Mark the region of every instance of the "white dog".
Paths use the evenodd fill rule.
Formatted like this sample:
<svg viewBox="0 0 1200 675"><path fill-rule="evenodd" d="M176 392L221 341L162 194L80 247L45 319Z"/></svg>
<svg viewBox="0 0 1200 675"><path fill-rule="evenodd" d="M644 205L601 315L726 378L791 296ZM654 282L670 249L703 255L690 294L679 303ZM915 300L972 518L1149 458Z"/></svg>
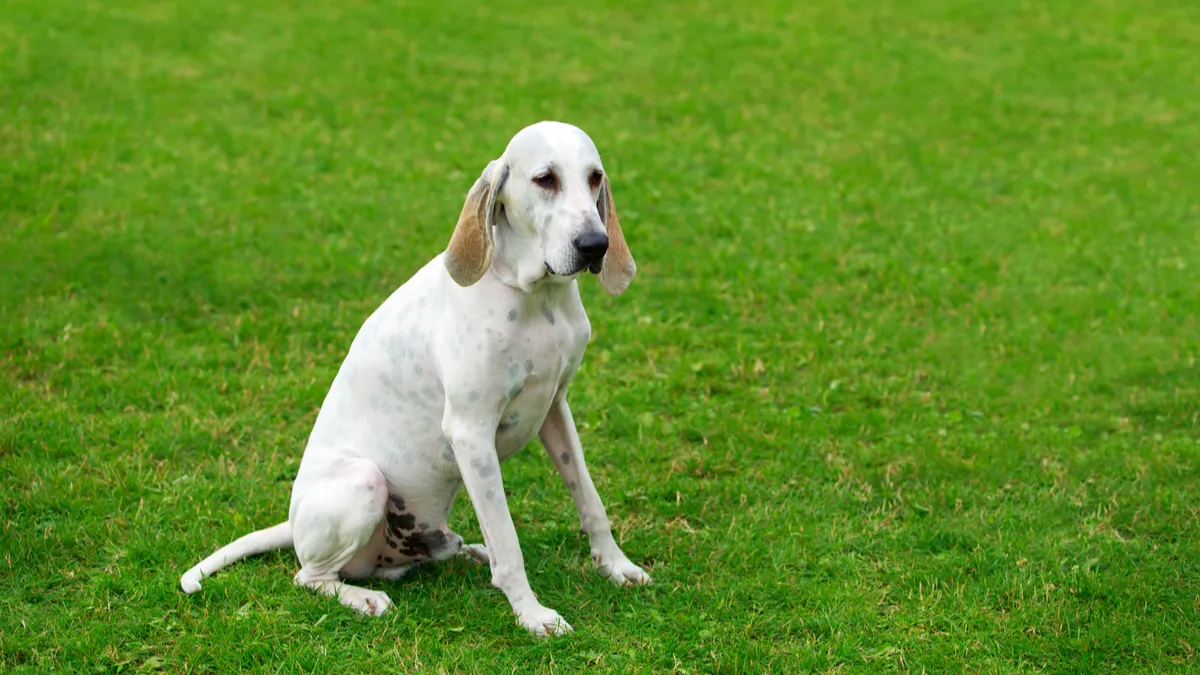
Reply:
<svg viewBox="0 0 1200 675"><path fill-rule="evenodd" d="M503 488L499 465L538 435L573 497L599 573L617 584L649 584L650 577L627 558L614 539L604 507L585 466L583 449L565 396L591 335L576 279L590 269L609 293L620 294L637 270L618 223L610 186L595 145L580 128L546 121L521 130L472 186L447 250L420 270L367 319L353 342L319 412L294 482L288 521L237 539L185 573L180 580L185 593L198 592L202 578L246 556L293 545L301 564L295 582L337 597L341 603L368 614L382 615L392 604L385 593L347 584L341 579L400 578L413 564L465 554L490 563L493 585L504 592L521 625L538 635L567 633L571 628L556 611L541 605L531 589ZM451 504L464 484L477 514L486 545L467 546L447 527Z"/></svg>

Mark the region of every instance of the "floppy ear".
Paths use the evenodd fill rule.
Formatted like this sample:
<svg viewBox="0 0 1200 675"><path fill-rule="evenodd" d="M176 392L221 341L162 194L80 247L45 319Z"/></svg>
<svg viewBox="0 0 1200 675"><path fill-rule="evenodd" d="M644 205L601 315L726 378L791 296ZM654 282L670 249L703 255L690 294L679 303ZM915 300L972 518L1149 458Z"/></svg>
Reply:
<svg viewBox="0 0 1200 675"><path fill-rule="evenodd" d="M606 229L609 245L599 277L600 284L609 294L618 295L627 288L636 272L636 266L619 224L612 195L609 179L605 176L597 202L597 209Z"/></svg>
<svg viewBox="0 0 1200 675"><path fill-rule="evenodd" d="M506 182L509 172L508 165L498 166L496 161L490 163L468 193L457 224L445 253L444 263L452 279L461 286L469 286L477 282L489 268L494 245L492 229L495 223L496 196Z"/></svg>

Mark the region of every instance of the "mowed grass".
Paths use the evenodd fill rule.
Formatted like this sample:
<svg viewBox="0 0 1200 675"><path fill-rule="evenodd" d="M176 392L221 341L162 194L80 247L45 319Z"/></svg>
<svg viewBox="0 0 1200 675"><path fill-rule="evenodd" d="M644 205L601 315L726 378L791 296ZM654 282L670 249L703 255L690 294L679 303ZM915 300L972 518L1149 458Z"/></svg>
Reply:
<svg viewBox="0 0 1200 675"><path fill-rule="evenodd" d="M1196 672L1200 643L1200 365L1200 8L1193 2L840 2L657 3L179 2L13 0L0 7L0 664L4 672L721 672ZM177 576L224 542L285 518L291 481L317 408L359 324L390 292L445 246L469 185L518 129L541 118L569 121L587 130L601 149L640 274L626 295L609 299L591 278L582 283L595 337L570 395L590 464L625 550L656 578L650 589L614 589L593 572L568 494L536 443L504 466L506 487L535 592L576 626L572 636L539 642L518 629L486 569L452 561L397 583L375 582L396 604L385 618L363 618L292 584L295 556L280 551L236 565L184 597ZM461 496L451 523L471 541L480 538L471 505Z"/></svg>

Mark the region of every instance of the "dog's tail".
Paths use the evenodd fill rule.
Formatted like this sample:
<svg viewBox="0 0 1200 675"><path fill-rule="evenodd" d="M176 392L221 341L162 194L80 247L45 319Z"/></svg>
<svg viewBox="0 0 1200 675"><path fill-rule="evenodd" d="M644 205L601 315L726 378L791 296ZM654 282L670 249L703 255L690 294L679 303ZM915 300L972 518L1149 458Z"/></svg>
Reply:
<svg viewBox="0 0 1200 675"><path fill-rule="evenodd" d="M293 536L289 520L274 526L245 535L225 546L183 574L180 580L181 587L185 593L191 594L201 590L200 580L219 570L244 558L269 551L293 546Z"/></svg>

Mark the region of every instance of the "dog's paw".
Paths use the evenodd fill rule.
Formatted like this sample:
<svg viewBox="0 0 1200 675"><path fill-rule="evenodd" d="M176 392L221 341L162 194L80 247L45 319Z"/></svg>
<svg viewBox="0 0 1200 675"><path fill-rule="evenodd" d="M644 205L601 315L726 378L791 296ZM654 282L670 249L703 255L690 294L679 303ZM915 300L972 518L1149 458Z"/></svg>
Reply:
<svg viewBox="0 0 1200 675"><path fill-rule="evenodd" d="M561 635L573 632L573 628L554 610L539 605L531 609L522 612L517 615L517 620L520 625L538 637L545 637L553 635Z"/></svg>
<svg viewBox="0 0 1200 675"><path fill-rule="evenodd" d="M622 553L611 555L593 554L592 558L601 575L617 586L642 585L648 585L652 583L651 577L643 570L632 562Z"/></svg>
<svg viewBox="0 0 1200 675"><path fill-rule="evenodd" d="M458 552L459 556L468 558L479 564L490 565L489 553L486 547L481 544L464 545Z"/></svg>
<svg viewBox="0 0 1200 675"><path fill-rule="evenodd" d="M363 614L371 616L381 616L390 609L392 602L386 593L349 585L343 585L337 595L339 602Z"/></svg>

